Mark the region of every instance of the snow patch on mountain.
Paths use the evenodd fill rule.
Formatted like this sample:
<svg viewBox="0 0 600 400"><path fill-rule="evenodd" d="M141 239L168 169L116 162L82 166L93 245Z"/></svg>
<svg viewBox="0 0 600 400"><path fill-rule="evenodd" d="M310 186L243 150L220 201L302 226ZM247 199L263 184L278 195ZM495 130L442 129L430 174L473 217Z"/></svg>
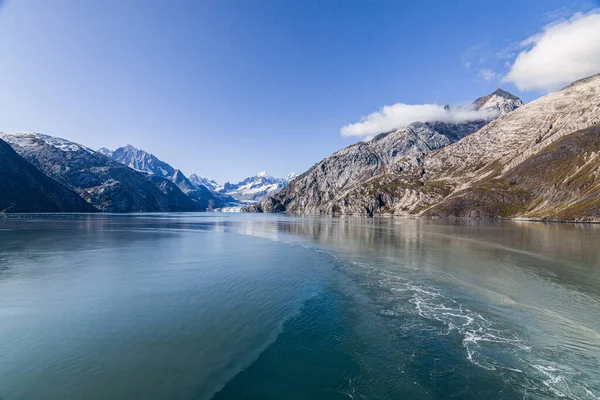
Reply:
<svg viewBox="0 0 600 400"><path fill-rule="evenodd" d="M498 88L496 91L489 95L478 98L473 104L476 110L496 110L500 116L513 111L524 104L517 96L515 96L508 92Z"/></svg>
<svg viewBox="0 0 600 400"><path fill-rule="evenodd" d="M106 148L102 148L97 151L135 170L152 174L168 179L172 179L175 170L172 166L162 161L152 154L128 144L128 145L118 148L114 151Z"/></svg>
<svg viewBox="0 0 600 400"><path fill-rule="evenodd" d="M268 196L276 194L292 180L297 176L292 172L284 178L277 178L270 175L264 170L253 176L249 177L240 182L236 183L226 182L223 186L215 181L195 174L190 175L189 181L195 185L203 185L215 193L230 197L243 204L259 202Z"/></svg>
<svg viewBox="0 0 600 400"><path fill-rule="evenodd" d="M190 182L197 186L201 185L204 186L210 190L214 192L218 192L223 189L223 186L219 184L215 181L207 178L206 177L202 177L196 174L191 174L189 177Z"/></svg>
<svg viewBox="0 0 600 400"><path fill-rule="evenodd" d="M95 153L93 150L77 143L72 142L68 140L60 138L33 132L20 132L18 133L1 133L2 135L6 135L6 141L12 144L22 147L29 147L36 146L37 141L41 141L58 149L65 152L70 152L83 150L91 154Z"/></svg>

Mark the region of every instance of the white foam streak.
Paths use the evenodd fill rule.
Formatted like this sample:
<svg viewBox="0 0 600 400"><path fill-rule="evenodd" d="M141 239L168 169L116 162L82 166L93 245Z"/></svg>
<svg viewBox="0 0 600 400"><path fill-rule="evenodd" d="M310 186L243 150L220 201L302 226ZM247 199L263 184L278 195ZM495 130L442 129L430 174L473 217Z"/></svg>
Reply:
<svg viewBox="0 0 600 400"><path fill-rule="evenodd" d="M378 285L397 295L388 299L393 303L380 312L385 316L402 318L405 313L411 310L406 308L406 303L411 304L414 312L424 319L440 322L445 326L445 330L438 333L442 335L448 335L454 332L461 335L466 354L465 358L471 363L487 370L504 370L510 373L524 374L530 377L535 376L542 386L524 388L526 397L530 391L542 391L553 396L582 400L600 400L598 396L582 384L580 377L576 371L570 371L568 367L561 364L555 365L532 351L532 347L527 345L516 333L502 328L495 322L451 299L444 296L438 289L415 283L400 276L383 271L379 267L361 263L353 263L365 270L368 276L375 278ZM509 355L517 365L506 365L493 355L498 352ZM536 362L524 360L520 355L525 355ZM408 302L405 295L409 295Z"/></svg>

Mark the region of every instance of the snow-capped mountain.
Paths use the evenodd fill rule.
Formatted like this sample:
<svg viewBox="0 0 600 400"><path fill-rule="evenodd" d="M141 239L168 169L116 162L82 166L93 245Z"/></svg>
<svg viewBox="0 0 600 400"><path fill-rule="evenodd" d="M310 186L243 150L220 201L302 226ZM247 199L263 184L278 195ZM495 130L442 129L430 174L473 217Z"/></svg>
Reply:
<svg viewBox="0 0 600 400"><path fill-rule="evenodd" d="M151 175L169 180L175 184L180 190L194 201L200 209L215 208L222 207L233 200L215 193L200 182L196 183L188 179L180 170L176 169L167 163L161 160L152 154L131 145L127 145L114 150L102 148L97 151L116 161L135 170L147 173Z"/></svg>
<svg viewBox="0 0 600 400"><path fill-rule="evenodd" d="M284 179L287 185L287 183L288 183L298 176L295 172L292 172L288 174Z"/></svg>
<svg viewBox="0 0 600 400"><path fill-rule="evenodd" d="M216 181L209 179L205 177L202 177L196 174L191 174L189 177L190 182L197 186L201 185L205 187L214 192L217 192L223 188L223 187L216 182Z"/></svg>
<svg viewBox="0 0 600 400"><path fill-rule="evenodd" d="M90 154L94 154L93 150L80 144L69 141L65 139L34 132L20 132L16 133L1 133L5 138L5 140L14 146L15 145L24 149L29 148L36 148L41 141L46 145L51 146L63 152L71 152L84 151Z"/></svg>
<svg viewBox="0 0 600 400"><path fill-rule="evenodd" d="M213 193L210 189L201 184L197 185L192 182L179 170L176 170L171 179L183 192L193 200L200 204L205 208L211 210L216 208L220 208L233 202L233 200L217 193Z"/></svg>
<svg viewBox="0 0 600 400"><path fill-rule="evenodd" d="M64 185L99 210L109 212L170 211L191 211L198 210L198 206L171 182L162 178L138 172L82 145L64 139L36 133L28 133L0 134L0 138L8 143L18 154L48 177Z"/></svg>
<svg viewBox="0 0 600 400"><path fill-rule="evenodd" d="M130 145L126 145L115 150L104 148L97 150L111 159L138 171L147 173L170 180L174 183L186 194L194 200L201 203L203 207L207 207L210 200L212 205L217 208L225 206L234 206L240 202L254 202L262 200L265 196L275 194L289 182L296 174L291 174L284 178L277 178L270 176L264 171L239 183L227 183L221 186L215 181L192 173L189 178L175 168L150 153Z"/></svg>
<svg viewBox="0 0 600 400"><path fill-rule="evenodd" d="M292 172L284 178L279 178L271 176L266 171L262 171L254 176L248 177L242 181L236 183L226 182L223 186L214 180L194 174L190 174L189 181L196 186L203 186L207 188L217 195L224 196L231 201L243 204L258 202L268 196L275 194L288 184L291 180L295 178L296 174Z"/></svg>
<svg viewBox="0 0 600 400"><path fill-rule="evenodd" d="M99 149L98 152L105 155L110 158L133 169L152 174L168 179L172 178L175 172L175 168L162 161L152 154L128 144L113 151L104 147Z"/></svg>
<svg viewBox="0 0 600 400"><path fill-rule="evenodd" d="M475 100L473 104L476 110L498 110L499 114L502 115L513 111L525 104L517 97L508 92L501 89L498 89L489 95L481 97Z"/></svg>
<svg viewBox="0 0 600 400"><path fill-rule="evenodd" d="M260 171L256 176L249 177L238 183L234 183L226 182L221 188L217 189L218 193L224 194L228 195L241 202L256 202L260 201L266 197L277 193L288 184L288 182L296 176L293 172L284 178L278 178L271 176L264 171Z"/></svg>
<svg viewBox="0 0 600 400"><path fill-rule="evenodd" d="M60 183L43 174L39 169L29 163L14 151L8 143L0 139L0 187L0 213L21 212L90 212L97 211L93 206L85 201L76 193Z"/></svg>

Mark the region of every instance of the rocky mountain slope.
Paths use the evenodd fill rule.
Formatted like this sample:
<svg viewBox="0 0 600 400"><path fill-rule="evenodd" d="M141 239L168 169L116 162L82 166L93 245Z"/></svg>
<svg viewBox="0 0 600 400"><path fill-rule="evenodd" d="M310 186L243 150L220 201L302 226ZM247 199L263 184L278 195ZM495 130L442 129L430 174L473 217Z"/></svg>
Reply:
<svg viewBox="0 0 600 400"><path fill-rule="evenodd" d="M130 145L126 145L115 150L102 148L97 151L112 159L133 169L155 175L172 181L187 195L197 202L200 208L207 208L210 203L211 208L220 208L228 206L235 206L245 203L257 202L269 195L273 195L283 188L295 174L291 174L284 178L277 178L270 176L263 171L255 176L249 177L238 183L232 183L228 182L221 186L215 181L192 173L188 179L180 170L159 159L154 155Z"/></svg>
<svg viewBox="0 0 600 400"><path fill-rule="evenodd" d="M497 110L500 115L503 115L512 111L525 104L517 97L508 92L501 89L498 89L489 95L480 97L473 102L474 110Z"/></svg>
<svg viewBox="0 0 600 400"><path fill-rule="evenodd" d="M108 212L169 211L191 211L198 210L196 203L178 189L172 182L136 171L84 146L63 139L35 133L4 134L0 132L0 138L9 143L17 153L47 176L68 187L97 209Z"/></svg>
<svg viewBox="0 0 600 400"><path fill-rule="evenodd" d="M423 213L428 216L501 217L521 216L526 218L567 220L590 219L600 219L600 123L559 138L535 154L509 169L491 174L475 182L469 187L458 191Z"/></svg>
<svg viewBox="0 0 600 400"><path fill-rule="evenodd" d="M135 170L153 175L152 180L157 181L156 177L167 179L174 183L181 191L195 202L198 209L217 208L222 207L234 201L232 198L215 193L210 190L200 182L196 183L189 180L180 170L176 169L167 163L159 159L152 154L131 145L127 145L113 150L102 148L97 151L108 157Z"/></svg>
<svg viewBox="0 0 600 400"><path fill-rule="evenodd" d="M73 191L46 176L34 166L30 164L15 152L9 144L0 139L0 213L9 212L90 212L97 211L93 206L86 202Z"/></svg>
<svg viewBox="0 0 600 400"><path fill-rule="evenodd" d="M171 179L181 190L184 193L197 203L200 208L212 210L216 208L220 208L225 206L234 201L233 199L213 193L209 189L202 185L196 185L189 180L181 171L175 169L175 172Z"/></svg>
<svg viewBox="0 0 600 400"><path fill-rule="evenodd" d="M594 150L598 131L595 125L600 123L600 74L580 81L511 111L505 100L498 101L497 97L516 101L499 91L477 100L475 106L497 106L504 114L454 143L429 152L423 142L431 143L436 134L428 130L435 124L413 124L401 132L384 135L383 140L390 136L407 136L415 139L407 141L397 138L382 144L378 136L368 143L359 143L342 150L314 166L278 194L263 201L254 211L304 213L351 214L366 215L383 214L406 215L508 217L600 220L593 198L599 173L595 162L598 152Z"/></svg>
<svg viewBox="0 0 600 400"><path fill-rule="evenodd" d="M317 164L294 180L294 184L289 186L272 198L268 198L255 210L274 211L282 211L306 213L334 212L328 206L335 207L331 202L355 186L374 178L388 173L395 174L420 163L426 153L449 145L475 132L493 120L519 107L523 104L518 98L505 91L498 90L493 93L475 100L472 106L478 110L488 110L492 113L481 113L489 118L459 123L433 122L415 122L406 127L378 135L368 142L359 142L337 152ZM450 114L450 107L444 106L445 111Z"/></svg>

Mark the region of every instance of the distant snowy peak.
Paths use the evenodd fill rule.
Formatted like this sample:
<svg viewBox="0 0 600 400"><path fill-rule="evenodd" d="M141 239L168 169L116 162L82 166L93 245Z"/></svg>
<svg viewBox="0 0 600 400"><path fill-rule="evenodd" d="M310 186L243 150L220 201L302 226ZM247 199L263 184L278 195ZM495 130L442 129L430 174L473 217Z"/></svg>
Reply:
<svg viewBox="0 0 600 400"><path fill-rule="evenodd" d="M227 182L223 185L219 185L216 181L201 177L195 174L190 175L189 180L195 185L202 185L208 188L212 191L219 194L230 196L240 202L256 202L276 193L286 186L290 180L297 176L295 173L290 173L284 178L279 178L271 176L266 171L262 171L254 176L247 177L243 181L236 183Z"/></svg>
<svg viewBox="0 0 600 400"><path fill-rule="evenodd" d="M191 174L189 177L190 182L195 185L198 186L202 185L203 186L214 192L217 192L224 188L215 181L204 177L202 177L196 174Z"/></svg>
<svg viewBox="0 0 600 400"><path fill-rule="evenodd" d="M298 176L295 172L291 172L284 178L287 183L288 183Z"/></svg>
<svg viewBox="0 0 600 400"><path fill-rule="evenodd" d="M144 172L156 175L167 179L171 179L175 173L175 169L168 164L162 161L152 154L128 144L113 151L106 148L102 148L97 151L108 157L133 169Z"/></svg>
<svg viewBox="0 0 600 400"><path fill-rule="evenodd" d="M36 146L39 142L43 142L65 152L85 151L91 154L95 152L94 151L82 145L60 138L33 132L22 132L20 133L0 133L0 137L12 145L23 147L27 147Z"/></svg>
<svg viewBox="0 0 600 400"><path fill-rule="evenodd" d="M475 100L473 104L476 110L497 110L502 115L513 111L524 104L521 99L508 92L501 89L498 89L489 95L481 97Z"/></svg>
<svg viewBox="0 0 600 400"><path fill-rule="evenodd" d="M282 178L278 178L270 175L265 171L261 171L254 177L250 177L246 178L243 182L247 182L254 180L260 180L272 183L280 183L285 185L290 181L297 176L294 172L289 173L286 177Z"/></svg>
<svg viewBox="0 0 600 400"><path fill-rule="evenodd" d="M103 147L97 150L97 152L101 154L106 156L107 157L112 158L113 156L114 151L111 150L105 147Z"/></svg>

